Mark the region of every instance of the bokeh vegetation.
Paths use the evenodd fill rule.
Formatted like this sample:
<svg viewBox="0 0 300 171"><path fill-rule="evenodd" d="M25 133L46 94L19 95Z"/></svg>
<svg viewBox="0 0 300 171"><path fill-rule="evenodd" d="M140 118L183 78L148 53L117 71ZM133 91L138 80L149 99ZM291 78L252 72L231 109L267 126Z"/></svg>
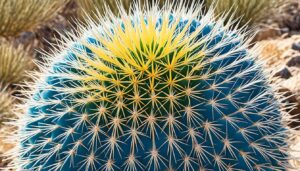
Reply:
<svg viewBox="0 0 300 171"><path fill-rule="evenodd" d="M104 14L107 7L111 9L114 14L118 14L118 8L116 8L118 1L114 0L77 0L79 8L79 13L81 17L88 15L94 18L94 19L96 18L98 14L96 13ZM130 5L132 2L132 0L121 0L123 1L119 1L124 7L124 9L129 10L130 6ZM141 0L141 3L144 3L144 0Z"/></svg>
<svg viewBox="0 0 300 171"><path fill-rule="evenodd" d="M223 14L230 13L233 20L236 20L240 27L247 25L251 27L262 22L268 18L272 14L279 11L281 7L285 4L291 0L218 0L199 0L195 2L202 2L206 4L207 9L213 6L215 9L215 15L220 16ZM129 0L77 0L79 8L78 13L83 19L87 15L92 17L92 18L96 19L98 14L96 13L104 14L108 8L116 15L118 15L118 8L116 8L118 3L121 3L126 11L130 11L130 5L135 1ZM159 3L162 6L166 1L177 2L173 0L160 0ZM145 0L138 1L143 5L148 1ZM193 0L187 0L186 3L191 3Z"/></svg>
<svg viewBox="0 0 300 171"><path fill-rule="evenodd" d="M212 0L206 0L207 7L209 7L213 5L215 9L215 13L217 16L221 16L223 14L230 13L233 20L236 20L239 25L242 26L248 25L249 27L254 26L254 24L258 24L265 20L271 15L275 12L279 12L280 8L281 7L290 0L218 0L220 1Z"/></svg>
<svg viewBox="0 0 300 171"><path fill-rule="evenodd" d="M13 111L12 112L14 104L15 100L13 96L12 95L13 91L8 88L7 86L1 85L0 86L0 112L1 116L0 123L8 117L12 115Z"/></svg>
<svg viewBox="0 0 300 171"><path fill-rule="evenodd" d="M60 9L69 1L67 0L0 0L0 35L7 37L11 36L15 36L24 31L30 30L37 27L40 24L47 21L55 16Z"/></svg>
<svg viewBox="0 0 300 171"><path fill-rule="evenodd" d="M29 48L24 48L21 44L16 47L11 43L7 42L3 42L0 46L0 62L1 66L0 69L0 81L5 85L11 85L16 84L23 80L26 76L26 71L30 70L33 66L32 58L29 51ZM0 112L1 114L1 109Z"/></svg>

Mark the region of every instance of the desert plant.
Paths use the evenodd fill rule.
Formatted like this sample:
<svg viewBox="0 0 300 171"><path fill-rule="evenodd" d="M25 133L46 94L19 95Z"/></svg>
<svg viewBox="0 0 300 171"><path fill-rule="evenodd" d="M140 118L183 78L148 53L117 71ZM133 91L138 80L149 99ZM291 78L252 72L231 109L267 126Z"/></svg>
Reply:
<svg viewBox="0 0 300 171"><path fill-rule="evenodd" d="M11 43L7 42L2 42L0 45L0 81L2 84L9 85L18 83L26 77L26 71L30 70L33 66L33 64L31 56L29 50L29 48L25 48L21 45L20 45L16 47Z"/></svg>
<svg viewBox="0 0 300 171"><path fill-rule="evenodd" d="M107 9L115 15L119 15L119 9L117 8L118 4L121 4L126 12L130 12L130 7L134 5L135 5L137 1L142 9L146 4L148 2L147 6L148 5L154 4L151 2L154 2L160 6L161 8L164 4L165 3L169 2L173 3L177 1L171 0L160 0L154 1L140 0L136 1L128 0L75 0L78 4L78 11L79 15L83 20L84 21L86 16L87 17L92 17L93 19L97 19L99 18L99 14L104 15L107 10ZM187 4L191 4L193 0L186 0ZM204 1L202 0L197 0L200 1Z"/></svg>
<svg viewBox="0 0 300 171"><path fill-rule="evenodd" d="M65 5L68 0L0 0L0 35L7 37L11 36L15 36L24 31L28 31L28 30L36 28L40 24L47 21L56 15L59 10Z"/></svg>
<svg viewBox="0 0 300 171"><path fill-rule="evenodd" d="M124 9L128 11L130 6L130 4L134 1L128 0L121 0L117 1L113 0L106 0L108 1L102 0L89 0L91 1L83 0L77 0L76 2L78 3L79 11L78 11L81 16L85 18L86 14L94 18L97 18L98 15L97 14L98 12L102 14L104 14L107 7L111 9L111 10L116 16L118 13L118 9L116 8L117 4L117 3L121 3L123 5ZM141 1L142 3L145 1Z"/></svg>
<svg viewBox="0 0 300 171"><path fill-rule="evenodd" d="M242 30L231 30L229 25L223 25L223 19L214 20L212 9L205 14L199 11L199 3L185 9L183 1L173 5L166 4L162 9L154 7L140 11L138 7L130 14L121 11L121 19L110 15L99 19L99 23L90 20L88 30L80 26L81 36L71 35L75 40L67 39L64 48L58 49L57 54L48 56L47 59L51 59L42 69L41 77L33 84L29 85L32 89L22 109L26 109L19 122L14 124L19 126L18 135L19 146L16 147L14 166L21 170L62 170L66 171L85 170L163 170L171 169L182 170L286 170L289 166L288 131L283 120L283 112L280 107L280 103L259 63L255 52L248 50L248 42Z"/></svg>
<svg viewBox="0 0 300 171"><path fill-rule="evenodd" d="M252 26L265 20L271 15L275 12L278 13L279 9L283 4L287 2L288 1L282 0L206 0L207 5L208 7L212 5L215 9L215 15L221 15L230 12L234 15L230 15L227 19L230 17L237 20L240 27L247 25L251 27Z"/></svg>

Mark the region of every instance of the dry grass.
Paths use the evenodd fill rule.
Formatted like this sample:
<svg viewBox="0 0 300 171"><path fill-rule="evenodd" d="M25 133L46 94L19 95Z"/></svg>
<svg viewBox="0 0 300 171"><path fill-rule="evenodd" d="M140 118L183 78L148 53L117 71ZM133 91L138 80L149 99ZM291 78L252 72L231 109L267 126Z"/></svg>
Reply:
<svg viewBox="0 0 300 171"><path fill-rule="evenodd" d="M13 106L14 104L14 99L12 95L12 91L7 89L8 88L1 85L0 86L0 122L3 118L3 116L7 115L11 115Z"/></svg>
<svg viewBox="0 0 300 171"><path fill-rule="evenodd" d="M20 32L30 30L36 28L40 24L47 21L56 15L59 10L69 1L67 0L0 0L0 35L5 37L14 36L18 35Z"/></svg>
<svg viewBox="0 0 300 171"><path fill-rule="evenodd" d="M0 83L7 85L11 85L17 83L18 83L25 78L26 72L28 70L32 68L33 66L32 58L29 52L28 48L24 48L23 46L14 47L11 43L4 42L6 43L1 43L0 48Z"/></svg>
<svg viewBox="0 0 300 171"><path fill-rule="evenodd" d="M275 12L279 12L279 7L283 6L288 0L216 0L206 0L208 6L214 5L215 7L215 11L216 15L220 15L227 12L233 13L232 17L231 15L229 16L234 18L235 19L239 19L240 23L238 24L241 26L247 25L252 26L268 18Z"/></svg>
<svg viewBox="0 0 300 171"><path fill-rule="evenodd" d="M102 15L105 11L105 5L106 5L111 9L113 13L117 15L118 14L117 1L115 0L88 0L90 1L84 0L77 0L79 7L80 10L79 11L80 15L83 16L87 13L93 17L97 17L96 16L97 11L101 13ZM125 9L128 11L132 0L122 0L121 2Z"/></svg>
<svg viewBox="0 0 300 171"><path fill-rule="evenodd" d="M104 14L107 8L111 10L113 14L117 15L119 14L118 11L119 10L117 7L119 2L123 5L124 9L128 12L130 10L130 6L135 2L139 2L142 6L148 1L146 0L77 0L77 1L79 8L79 16L81 16L83 18L87 16L89 16L97 20L98 16L97 13ZM158 2L160 6L162 6L167 2L165 1L174 2L178 2L178 0L156 0L153 2ZM192 3L194 1L192 0L185 0L184 2L188 4ZM152 0L147 2L152 3Z"/></svg>
<svg viewBox="0 0 300 171"><path fill-rule="evenodd" d="M118 15L118 7L117 9L118 1L116 0L77 0L77 1L79 8L79 14L81 17L85 17L86 15L90 16L95 19L97 19L97 13L104 14L107 6L115 15ZM132 2L134 2L131 0L122 0L120 1L124 8L124 9L128 11ZM145 0L141 0L142 5L143 4Z"/></svg>

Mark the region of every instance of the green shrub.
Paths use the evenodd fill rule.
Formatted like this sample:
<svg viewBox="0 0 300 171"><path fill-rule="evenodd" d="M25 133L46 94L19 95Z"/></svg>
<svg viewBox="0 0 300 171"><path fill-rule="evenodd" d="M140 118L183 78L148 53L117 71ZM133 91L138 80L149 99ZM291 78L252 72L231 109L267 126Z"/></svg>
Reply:
<svg viewBox="0 0 300 171"><path fill-rule="evenodd" d="M5 37L14 36L18 35L20 32L29 30L37 27L41 23L47 21L57 14L58 11L65 5L68 0L0 0L0 35Z"/></svg>

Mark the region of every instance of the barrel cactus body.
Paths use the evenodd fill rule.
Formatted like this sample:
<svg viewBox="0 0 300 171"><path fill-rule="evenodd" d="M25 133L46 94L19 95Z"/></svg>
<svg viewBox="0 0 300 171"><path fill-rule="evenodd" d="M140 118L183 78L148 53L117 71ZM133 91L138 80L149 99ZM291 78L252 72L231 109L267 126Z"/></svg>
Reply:
<svg viewBox="0 0 300 171"><path fill-rule="evenodd" d="M119 18L107 16L98 23L91 21L89 29L83 30L83 34L70 43L48 63L33 87L32 94L26 102L26 113L22 120L18 135L20 142L16 164L20 170L60 170L64 171L89 170L128 170L133 171L150 170L285 170L288 166L288 154L286 140L286 130L282 120L280 106L254 54L248 50L247 43L240 31L232 29L213 19L211 9L204 15L192 7L188 9L176 5L172 8L166 7L160 10L153 7L144 11L134 10L130 15L124 14Z"/></svg>

